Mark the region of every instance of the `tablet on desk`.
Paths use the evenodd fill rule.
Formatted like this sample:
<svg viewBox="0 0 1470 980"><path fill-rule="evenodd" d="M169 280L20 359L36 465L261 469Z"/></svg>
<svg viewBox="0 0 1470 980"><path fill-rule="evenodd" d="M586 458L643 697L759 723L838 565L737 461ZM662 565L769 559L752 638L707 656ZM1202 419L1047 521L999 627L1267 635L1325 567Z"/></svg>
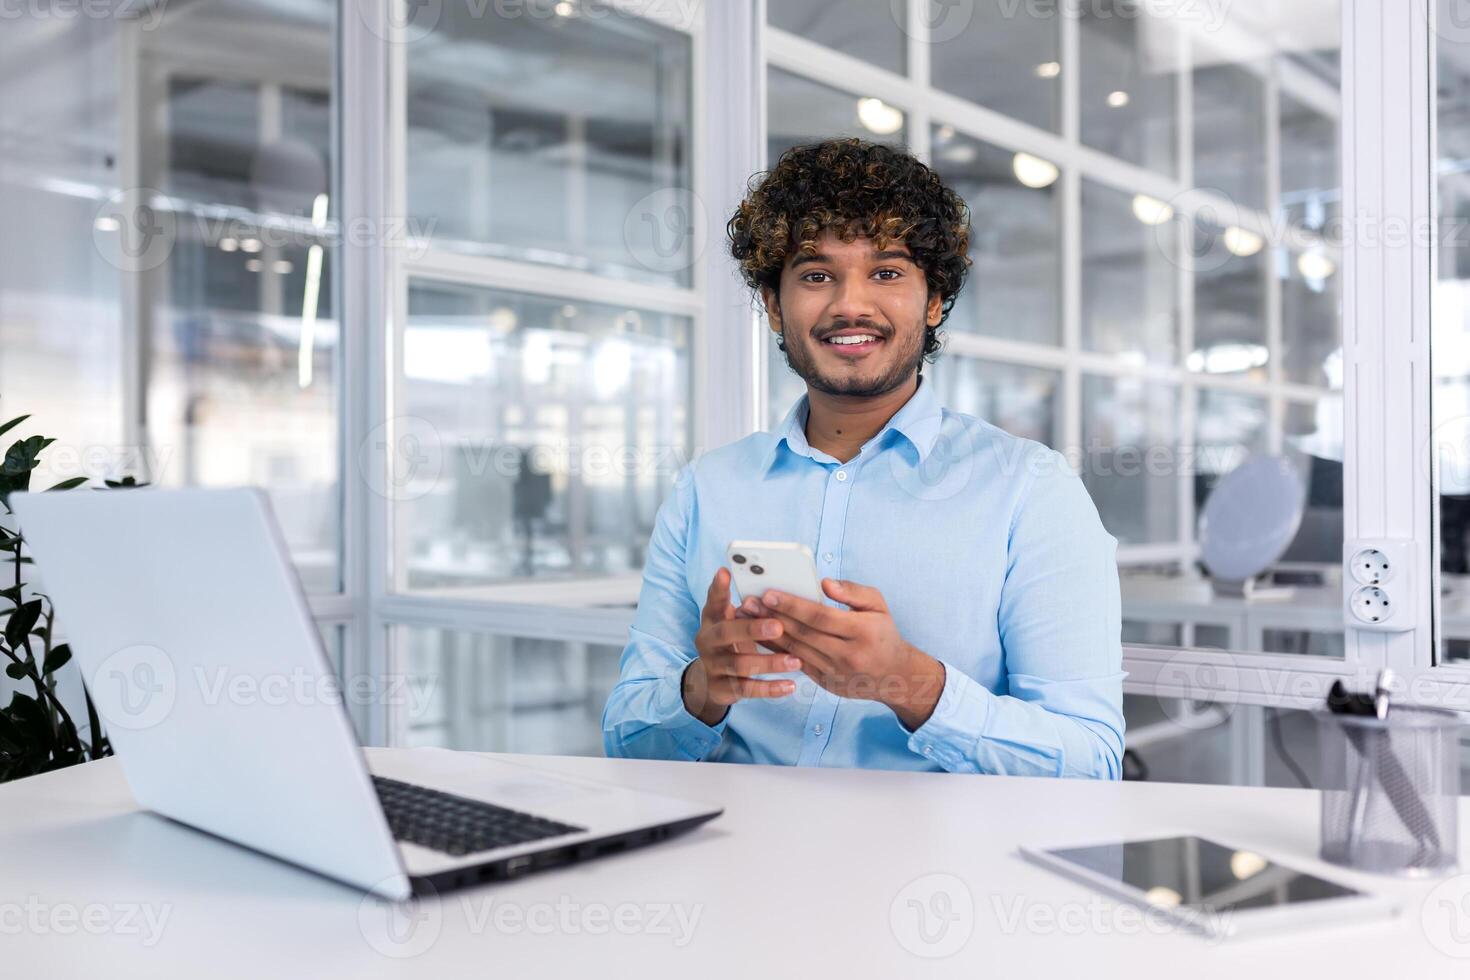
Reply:
<svg viewBox="0 0 1470 980"><path fill-rule="evenodd" d="M1400 910L1387 899L1288 866L1253 849L1232 846L1198 836L1180 835L1133 840L1112 840L1066 846L1020 847L1022 854L1030 860L1174 922L1184 929L1214 938L1252 934L1314 924L1338 923L1370 916L1392 916Z"/></svg>

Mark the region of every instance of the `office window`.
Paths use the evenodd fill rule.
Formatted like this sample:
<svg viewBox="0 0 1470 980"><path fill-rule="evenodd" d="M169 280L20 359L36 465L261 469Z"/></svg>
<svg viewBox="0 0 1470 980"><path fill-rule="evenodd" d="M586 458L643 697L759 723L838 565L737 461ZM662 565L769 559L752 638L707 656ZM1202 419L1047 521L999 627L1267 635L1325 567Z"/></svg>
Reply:
<svg viewBox="0 0 1470 980"><path fill-rule="evenodd" d="M1439 237L1436 244L1438 272L1431 313L1431 344L1433 452L1425 454L1436 478L1437 552L1438 662L1470 662L1470 531L1470 364L1470 215L1470 55L1465 50L1462 34L1444 34L1437 41L1436 107L1438 127L1438 159L1435 166ZM1464 13L1441 1L1439 15L1448 24L1462 23Z"/></svg>
<svg viewBox="0 0 1470 980"><path fill-rule="evenodd" d="M164 17L147 29L96 18L8 18L0 42L0 63L17 69L4 75L0 201L0 378L7 414L32 413L34 430L59 439L47 452L48 478L134 476L161 486L258 484L268 492L305 587L317 593L340 589L339 335L335 309L338 208L332 135L335 3L307 0L287 8L249 1L195 3L186 17ZM136 105L125 105L118 86L135 93Z"/></svg>
<svg viewBox="0 0 1470 980"><path fill-rule="evenodd" d="M1179 540L1178 446L1179 388L1131 377L1085 376L1082 382L1082 433L1081 476L1108 530L1123 544L1155 544Z"/></svg>
<svg viewBox="0 0 1470 980"><path fill-rule="evenodd" d="M1264 247L1264 235L1235 224L1222 226L1212 221L1196 220L1189 234L1192 250L1185 258L1186 267L1194 272L1194 344L1184 359L1187 370L1211 376L1247 377L1256 382L1266 382L1270 375L1268 333L1270 318L1268 284L1270 254Z"/></svg>
<svg viewBox="0 0 1470 980"><path fill-rule="evenodd" d="M431 37L408 46L407 139L407 199L414 230L443 250L584 270L615 278L682 286L690 284L693 238L682 226L660 227L657 219L665 210L640 208L651 197L690 209L691 52L689 36L608 8L596 16L526 15L513 4L497 15L474 17L472 8L447 3Z"/></svg>
<svg viewBox="0 0 1470 980"><path fill-rule="evenodd" d="M529 577L606 575L639 571L658 505L681 465L689 459L689 322L682 317L610 305L429 282L414 282L410 287L401 381L404 421L392 456L396 527L402 546L399 580L410 589L470 587Z"/></svg>
<svg viewBox="0 0 1470 980"><path fill-rule="evenodd" d="M1063 375L1056 370L1001 363L970 357L942 354L936 363L925 368L926 384L934 383L943 406L984 419L1013 434L1054 447L1061 446L1059 402Z"/></svg>
<svg viewBox="0 0 1470 980"><path fill-rule="evenodd" d="M1178 349L1179 294L1177 245L1178 223L1172 206L1150 195L1119 190L1086 180L1082 188L1082 342L1085 349L1116 355L1132 364L1175 362Z"/></svg>
<svg viewBox="0 0 1470 980"><path fill-rule="evenodd" d="M1063 71L1074 71L1076 66L1062 66L1060 50L1061 5L986 2L967 4L946 3L942 0L923 0L928 6L930 69L933 87L1041 129L1054 131L1059 129Z"/></svg>
<svg viewBox="0 0 1470 980"><path fill-rule="evenodd" d="M1253 456L1266 453L1268 449L1269 401L1257 395L1222 389L1197 389L1196 436L1193 446L1195 453L1193 472L1195 507L1200 510L1219 479Z"/></svg>
<svg viewBox="0 0 1470 980"><path fill-rule="evenodd" d="M1222 785L1248 785L1295 788L1320 786L1321 759L1316 722L1310 712L1138 694L1123 697L1131 754L1128 776L1154 782L1183 782Z"/></svg>
<svg viewBox="0 0 1470 980"><path fill-rule="evenodd" d="M854 136L873 141L903 146L907 138L904 112L873 94L855 94L772 67L767 74L768 100L768 124L767 155L771 165L790 147L837 136Z"/></svg>
<svg viewBox="0 0 1470 980"><path fill-rule="evenodd" d="M1266 166L1266 82L1260 64L1213 63L1196 67L1192 77L1193 113L1192 117L1194 184L1213 191L1239 207L1263 210L1267 205Z"/></svg>
<svg viewBox="0 0 1470 980"><path fill-rule="evenodd" d="M460 630L402 626L395 628L392 639L406 671L396 711L402 723L402 744L468 750L602 756L601 713L617 678L621 646L553 640Z"/></svg>
<svg viewBox="0 0 1470 980"><path fill-rule="evenodd" d="M1102 0L1079 7L1081 140L1084 144L1127 162L1169 176L1177 175L1177 76L1179 69L1177 22L1159 8L1138 5L1128 0Z"/></svg>
<svg viewBox="0 0 1470 980"><path fill-rule="evenodd" d="M766 4L767 19L770 26L830 48L896 74L905 74L907 61L907 36L903 19L907 16L908 0L844 0L840 4L828 0L775 0Z"/></svg>
<svg viewBox="0 0 1470 980"><path fill-rule="evenodd" d="M974 331L985 335L1040 344L1058 345L1061 331L1061 218L1056 186L1061 171L1051 162L1032 154L1009 151L970 137L947 125L938 125L931 132L933 166L949 186L964 199L971 212L970 272L966 287L945 325L946 330Z"/></svg>

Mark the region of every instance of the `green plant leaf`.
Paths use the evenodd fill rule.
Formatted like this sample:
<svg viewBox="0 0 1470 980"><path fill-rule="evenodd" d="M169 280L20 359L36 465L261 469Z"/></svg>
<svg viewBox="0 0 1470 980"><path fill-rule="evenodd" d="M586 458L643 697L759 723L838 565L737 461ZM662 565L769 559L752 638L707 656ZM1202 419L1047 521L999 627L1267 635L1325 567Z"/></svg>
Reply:
<svg viewBox="0 0 1470 980"><path fill-rule="evenodd" d="M19 692L14 692L7 712L23 734L23 742L28 752L38 752L44 755L50 752L55 743L55 734L52 729L50 719L45 709L36 699Z"/></svg>
<svg viewBox="0 0 1470 980"><path fill-rule="evenodd" d="M0 436L8 431L31 417L28 413L10 420L0 425Z"/></svg>
<svg viewBox="0 0 1470 980"><path fill-rule="evenodd" d="M68 644L61 644L52 648L45 658L43 673L52 674L70 661L72 655Z"/></svg>
<svg viewBox="0 0 1470 980"><path fill-rule="evenodd" d="M12 648L20 647L39 617L42 606L41 600L35 599L24 603L11 612L5 628L5 638Z"/></svg>
<svg viewBox="0 0 1470 980"><path fill-rule="evenodd" d="M11 662L6 665L5 669L5 673L10 677L17 680L24 680L29 676L28 665L23 662Z"/></svg>
<svg viewBox="0 0 1470 980"><path fill-rule="evenodd" d="M80 476L65 480L49 488L48 491L58 491L71 489L86 483L88 478L84 476Z"/></svg>

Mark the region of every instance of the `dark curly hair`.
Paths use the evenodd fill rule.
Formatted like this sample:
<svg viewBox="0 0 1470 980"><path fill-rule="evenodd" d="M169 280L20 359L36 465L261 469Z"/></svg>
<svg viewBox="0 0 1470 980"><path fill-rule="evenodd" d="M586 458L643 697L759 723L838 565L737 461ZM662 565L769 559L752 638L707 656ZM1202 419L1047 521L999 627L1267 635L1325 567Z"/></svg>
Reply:
<svg viewBox="0 0 1470 980"><path fill-rule="evenodd" d="M969 272L969 207L930 168L903 150L851 136L792 147L784 152L773 169L753 176L746 196L726 225L730 248L745 283L753 289L768 287L777 292L784 264L794 252L816 252L818 237L830 230L846 243L865 236L880 250L893 241L906 244L925 275L930 296L937 292L943 297L940 324L927 327L923 355L929 361L942 348L938 328L948 316Z"/></svg>

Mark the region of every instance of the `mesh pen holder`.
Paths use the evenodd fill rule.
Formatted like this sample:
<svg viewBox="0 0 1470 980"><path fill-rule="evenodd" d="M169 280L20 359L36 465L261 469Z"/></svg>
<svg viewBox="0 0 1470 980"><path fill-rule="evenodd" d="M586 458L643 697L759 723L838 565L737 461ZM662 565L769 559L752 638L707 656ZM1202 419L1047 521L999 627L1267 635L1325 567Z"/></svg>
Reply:
<svg viewBox="0 0 1470 980"><path fill-rule="evenodd" d="M1395 705L1384 719L1315 711L1321 737L1322 764L1321 857L1327 861L1363 871L1414 876L1438 875L1454 870L1458 859L1458 798L1460 786L1458 735L1461 719L1454 711Z"/></svg>

